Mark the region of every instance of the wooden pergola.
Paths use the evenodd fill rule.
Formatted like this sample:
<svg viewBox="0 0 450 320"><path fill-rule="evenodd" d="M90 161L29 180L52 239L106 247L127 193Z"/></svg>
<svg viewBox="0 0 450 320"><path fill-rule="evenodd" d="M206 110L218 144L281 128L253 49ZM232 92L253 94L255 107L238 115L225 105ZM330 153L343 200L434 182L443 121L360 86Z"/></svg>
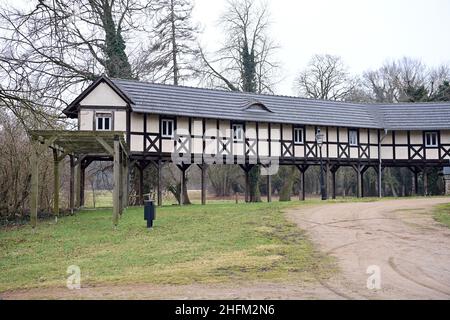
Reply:
<svg viewBox="0 0 450 320"><path fill-rule="evenodd" d="M59 215L60 166L61 162L66 156L70 156L70 183L69 206L72 212L81 206L83 201L82 196L84 173L83 166L95 160L113 161L113 174L114 178L113 201L113 214L112 218L114 226L117 226L119 218L128 202L128 177L129 163L128 151L123 132L105 131L69 131L47 130L37 130L30 132L33 148L31 164L32 170L30 207L31 224L34 229L37 223L39 182L39 160L40 156L47 147L52 149L53 153L54 171L54 180L53 211L56 221Z"/></svg>

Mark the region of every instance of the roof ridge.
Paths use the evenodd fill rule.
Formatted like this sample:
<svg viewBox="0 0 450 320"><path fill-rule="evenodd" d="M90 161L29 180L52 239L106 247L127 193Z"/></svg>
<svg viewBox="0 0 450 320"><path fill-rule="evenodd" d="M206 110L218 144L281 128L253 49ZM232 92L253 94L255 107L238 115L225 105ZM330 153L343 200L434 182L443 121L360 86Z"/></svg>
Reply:
<svg viewBox="0 0 450 320"><path fill-rule="evenodd" d="M169 87L178 88L176 87L194 89L209 91L237 94L244 94L252 96L280 97L287 98L309 101L316 101L328 103L340 103L349 105L362 106L367 105L367 103L362 103L345 101L335 100L319 99L289 95L274 94L262 93L257 93L242 91L234 91L215 88L211 88L199 87L184 85L178 85L152 82L148 81L144 81L133 79L109 78L113 81L123 81L134 82L159 86Z"/></svg>

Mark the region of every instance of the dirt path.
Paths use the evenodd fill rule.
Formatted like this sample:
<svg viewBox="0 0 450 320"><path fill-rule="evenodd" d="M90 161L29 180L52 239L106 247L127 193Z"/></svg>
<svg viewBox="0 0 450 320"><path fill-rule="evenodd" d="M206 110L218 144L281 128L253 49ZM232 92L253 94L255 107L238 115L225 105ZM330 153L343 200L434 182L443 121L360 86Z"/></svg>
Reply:
<svg viewBox="0 0 450 320"><path fill-rule="evenodd" d="M437 224L431 217L429 213L433 206L442 203L450 202L450 198L429 198L385 201L365 203L347 203L306 207L294 209L286 213L289 218L307 232L320 249L336 257L341 271L339 275L329 281L321 283L244 283L216 285L203 285L199 284L180 286L137 284L133 285L86 287L71 291L65 288L34 289L13 291L0 294L1 299L40 299L44 298L71 299L261 299L450 299L450 230ZM366 273L368 266L376 266L380 270L381 290L367 290L367 280L370 275Z"/></svg>
<svg viewBox="0 0 450 320"><path fill-rule="evenodd" d="M450 230L435 222L429 213L432 206L442 203L450 202L450 198L433 198L429 199L416 199L384 201L368 203L345 203L288 212L289 218L301 228L306 230L314 242L319 245L320 249L337 257L341 272L339 277L322 284L337 294L349 299L450 299ZM374 270L379 270L381 290L367 290L367 280ZM366 273L370 266L370 274Z"/></svg>

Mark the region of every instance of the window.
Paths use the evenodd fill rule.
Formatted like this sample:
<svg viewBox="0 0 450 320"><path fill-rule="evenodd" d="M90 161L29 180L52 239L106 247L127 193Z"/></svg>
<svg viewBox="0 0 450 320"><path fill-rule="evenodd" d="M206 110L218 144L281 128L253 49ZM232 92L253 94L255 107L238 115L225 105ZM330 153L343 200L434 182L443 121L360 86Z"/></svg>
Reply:
<svg viewBox="0 0 450 320"><path fill-rule="evenodd" d="M108 131L112 130L112 114L110 113L96 113L96 130L101 131Z"/></svg>
<svg viewBox="0 0 450 320"><path fill-rule="evenodd" d="M171 138L173 137L174 121L170 119L163 119L162 122L162 137L167 138Z"/></svg>
<svg viewBox="0 0 450 320"><path fill-rule="evenodd" d="M438 145L438 137L437 132L426 132L425 135L425 146L428 147L437 147Z"/></svg>
<svg viewBox="0 0 450 320"><path fill-rule="evenodd" d="M297 144L303 144L303 128L294 128L294 143Z"/></svg>
<svg viewBox="0 0 450 320"><path fill-rule="evenodd" d="M243 141L243 125L241 124L233 124L232 127L233 133L233 137L234 141Z"/></svg>
<svg viewBox="0 0 450 320"><path fill-rule="evenodd" d="M356 130L349 130L349 142L350 146L357 146L358 144L358 135Z"/></svg>

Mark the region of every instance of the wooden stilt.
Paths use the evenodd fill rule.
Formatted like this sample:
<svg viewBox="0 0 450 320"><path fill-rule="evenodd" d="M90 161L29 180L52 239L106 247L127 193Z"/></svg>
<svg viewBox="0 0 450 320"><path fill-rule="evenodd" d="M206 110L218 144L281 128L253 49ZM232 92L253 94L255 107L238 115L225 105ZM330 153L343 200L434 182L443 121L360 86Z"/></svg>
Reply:
<svg viewBox="0 0 450 320"><path fill-rule="evenodd" d="M129 175L128 168L128 159L126 155L123 155L123 160L122 167L123 171L122 178L122 185L123 193L122 206L123 208L127 208L128 206L128 202L129 198L128 193L128 179Z"/></svg>
<svg viewBox="0 0 450 320"><path fill-rule="evenodd" d="M326 174L326 181L325 185L326 189L326 199L329 199L329 196L331 188L331 167L329 162L327 161L325 166Z"/></svg>
<svg viewBox="0 0 450 320"><path fill-rule="evenodd" d="M70 155L70 170L69 189L69 205L70 211L73 216L74 213L74 196L75 170L74 159L73 155Z"/></svg>
<svg viewBox="0 0 450 320"><path fill-rule="evenodd" d="M305 173L309 166L307 165L296 165L297 168L300 172L300 187L299 200L304 201L305 201L306 197L306 191Z"/></svg>
<svg viewBox="0 0 450 320"><path fill-rule="evenodd" d="M272 176L269 174L267 174L267 202L272 202Z"/></svg>
<svg viewBox="0 0 450 320"><path fill-rule="evenodd" d="M249 190L250 186L249 179L249 170L245 170L245 202L249 202Z"/></svg>
<svg viewBox="0 0 450 320"><path fill-rule="evenodd" d="M184 205L184 192L185 192L184 188L186 175L185 174L185 170L182 168L180 168L180 190L179 203L180 205Z"/></svg>
<svg viewBox="0 0 450 320"><path fill-rule="evenodd" d="M38 146L39 146L38 142L34 142L33 145L31 164L32 168L31 186L30 205L30 220L32 228L35 228L37 224L38 202L39 192L39 188L38 184L39 178L39 157Z"/></svg>
<svg viewBox="0 0 450 320"><path fill-rule="evenodd" d="M428 196L428 173L427 168L423 168L423 190L424 196Z"/></svg>
<svg viewBox="0 0 450 320"><path fill-rule="evenodd" d="M81 164L80 162L80 187L79 191L80 195L79 194L80 203L80 207L84 207L85 205L85 167L82 162Z"/></svg>
<svg viewBox="0 0 450 320"><path fill-rule="evenodd" d="M120 181L121 183L120 176L120 145L119 138L117 135L114 140L114 145L113 174L114 178L113 201L113 225L117 227L120 211Z"/></svg>
<svg viewBox="0 0 450 320"><path fill-rule="evenodd" d="M119 169L119 178L118 182L119 188L119 217L121 217L123 212L124 205L123 182L124 169L123 162L124 161L123 158L122 152L120 152Z"/></svg>
<svg viewBox="0 0 450 320"><path fill-rule="evenodd" d="M332 176L331 177L332 181L331 185L332 189L332 199L336 199L336 173L339 167L334 167L336 168L332 168L331 172Z"/></svg>
<svg viewBox="0 0 450 320"><path fill-rule="evenodd" d="M53 213L56 221L57 221L59 214L59 202L60 182L60 177L59 172L60 162L58 158L58 151L54 149L53 148L53 153L54 163L53 161L54 167L54 180L53 209Z"/></svg>
<svg viewBox="0 0 450 320"><path fill-rule="evenodd" d="M381 161L380 161L378 165L377 176L377 185L378 197L381 198L382 196L382 175L383 169Z"/></svg>
<svg viewBox="0 0 450 320"><path fill-rule="evenodd" d="M207 193L206 186L206 178L207 164L203 164L199 166L201 170L201 204L204 205L206 204L206 191Z"/></svg>
<svg viewBox="0 0 450 320"><path fill-rule="evenodd" d="M162 195L162 165L163 165L161 160L158 160L157 167L158 175L158 179L157 198L157 202L158 206L162 206L163 202Z"/></svg>
<svg viewBox="0 0 450 320"><path fill-rule="evenodd" d="M360 187L361 189L361 195L362 199L364 196L364 175L365 171L364 170L360 172L360 174L361 178L360 176L361 183Z"/></svg>
<svg viewBox="0 0 450 320"><path fill-rule="evenodd" d="M414 172L413 187L413 191L414 195L418 196L417 195L419 194L418 189L419 184L418 183L418 172L416 169Z"/></svg>
<svg viewBox="0 0 450 320"><path fill-rule="evenodd" d="M144 205L144 195L143 197L144 189L144 170L141 165L142 164L136 163L136 167L138 170L139 174L139 178L138 193L139 205Z"/></svg>
<svg viewBox="0 0 450 320"><path fill-rule="evenodd" d="M81 184L81 159L79 158L75 166L75 179L74 186L75 204L75 208L80 208L81 204L80 194L81 194L80 188Z"/></svg>

